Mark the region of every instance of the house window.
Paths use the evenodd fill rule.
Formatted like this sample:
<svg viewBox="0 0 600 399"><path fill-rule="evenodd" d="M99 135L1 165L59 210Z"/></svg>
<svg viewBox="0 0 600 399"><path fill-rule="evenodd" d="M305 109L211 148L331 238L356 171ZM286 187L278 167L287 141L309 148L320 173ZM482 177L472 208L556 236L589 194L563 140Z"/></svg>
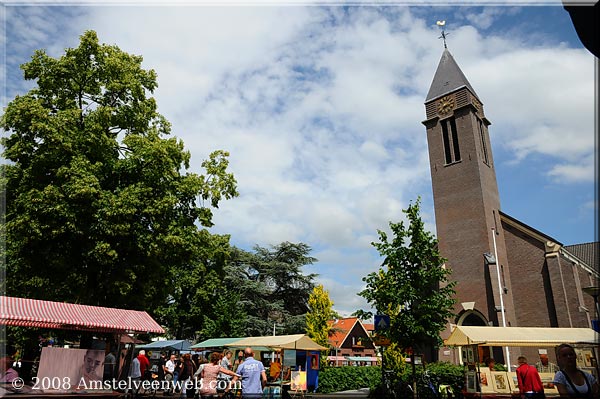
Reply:
<svg viewBox="0 0 600 399"><path fill-rule="evenodd" d="M487 146L485 138L485 128L482 121L478 119L479 130L482 149L482 156L484 163L488 165L489 167L489 162L488 155Z"/></svg>
<svg viewBox="0 0 600 399"><path fill-rule="evenodd" d="M441 121L442 131L443 147L444 145L445 163L450 164L461 160L460 153L456 123L454 117L450 117Z"/></svg>

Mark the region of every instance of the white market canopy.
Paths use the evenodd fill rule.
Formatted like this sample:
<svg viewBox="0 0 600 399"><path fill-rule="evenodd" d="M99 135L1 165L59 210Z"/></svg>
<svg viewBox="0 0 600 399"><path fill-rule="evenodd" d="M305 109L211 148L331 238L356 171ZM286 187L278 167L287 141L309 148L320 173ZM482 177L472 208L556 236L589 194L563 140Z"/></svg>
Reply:
<svg viewBox="0 0 600 399"><path fill-rule="evenodd" d="M242 338L243 339L226 344L224 346L235 347L267 347L273 349L284 349L307 350L325 350L329 349L316 343L306 335L302 334L296 334L294 335L264 336Z"/></svg>
<svg viewBox="0 0 600 399"><path fill-rule="evenodd" d="M443 342L447 346L463 346L470 345L493 346L515 346L519 347L534 346L546 346L548 347L557 346L563 343L575 345L580 344L596 345L600 335L591 328L558 328L536 327L496 327L474 326L457 326L448 338Z"/></svg>

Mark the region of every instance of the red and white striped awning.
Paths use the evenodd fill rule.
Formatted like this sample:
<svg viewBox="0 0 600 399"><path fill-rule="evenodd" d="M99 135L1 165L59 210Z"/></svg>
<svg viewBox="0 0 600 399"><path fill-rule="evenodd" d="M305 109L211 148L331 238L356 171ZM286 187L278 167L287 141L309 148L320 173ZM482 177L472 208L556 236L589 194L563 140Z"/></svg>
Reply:
<svg viewBox="0 0 600 399"><path fill-rule="evenodd" d="M31 327L54 329L63 329L99 332L130 333L164 333L164 331L147 312L67 303L12 297L0 296L0 325L7 325Z"/></svg>

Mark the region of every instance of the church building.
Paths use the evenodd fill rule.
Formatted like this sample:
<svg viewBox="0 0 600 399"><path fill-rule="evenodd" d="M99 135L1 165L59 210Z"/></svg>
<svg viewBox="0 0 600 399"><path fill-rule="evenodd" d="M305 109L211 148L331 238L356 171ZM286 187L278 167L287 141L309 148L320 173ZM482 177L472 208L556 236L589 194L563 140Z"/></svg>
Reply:
<svg viewBox="0 0 600 399"><path fill-rule="evenodd" d="M437 232L440 254L448 260L445 266L452 270L451 279L457 281L455 314L441 338L447 338L453 325L477 326L560 327L591 327L591 320L595 318L594 299L585 292L584 288L598 285L598 242L567 246L559 241L512 217L501 208L489 130L491 125L485 114L483 102L465 76L449 51L445 48L425 101L426 119L423 123L426 127ZM480 359L491 356L501 363L505 363L502 348L481 348ZM462 362L454 351L444 348L439 352L439 361ZM537 349L533 347L528 355L537 360ZM510 352L510 359L515 361L518 354Z"/></svg>

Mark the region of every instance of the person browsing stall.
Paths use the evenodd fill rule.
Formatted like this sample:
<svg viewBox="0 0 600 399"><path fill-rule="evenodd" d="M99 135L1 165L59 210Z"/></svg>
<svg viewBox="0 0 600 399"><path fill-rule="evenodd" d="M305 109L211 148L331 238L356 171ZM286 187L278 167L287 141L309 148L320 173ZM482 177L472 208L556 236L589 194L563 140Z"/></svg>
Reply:
<svg viewBox="0 0 600 399"><path fill-rule="evenodd" d="M536 363L536 367L539 373L555 373L559 371L559 367L555 364L551 362L549 362L549 359L547 354L539 354L539 356L540 360Z"/></svg>
<svg viewBox="0 0 600 399"><path fill-rule="evenodd" d="M521 398L528 399L545 398L543 385L539 374L537 370L534 366L528 364L525 356L521 356L517 358L519 366L516 370L517 379Z"/></svg>
<svg viewBox="0 0 600 399"><path fill-rule="evenodd" d="M280 363L278 358L276 358L271 364L270 366L269 373L272 380L276 380L280 378L281 370L281 363Z"/></svg>
<svg viewBox="0 0 600 399"><path fill-rule="evenodd" d="M262 397L264 387L266 386L267 380L264 365L259 361L255 360L253 350L248 346L244 351L245 361L238 366L236 373L241 376L242 386L242 397L245 399L257 399ZM238 377L234 377L234 383Z"/></svg>
<svg viewBox="0 0 600 399"><path fill-rule="evenodd" d="M599 389L598 382L592 374L585 372L579 369L576 364L577 356L573 347L568 344L561 344L557 349L557 358L560 369L555 375L553 381L561 397L578 398L588 398L599 399Z"/></svg>

